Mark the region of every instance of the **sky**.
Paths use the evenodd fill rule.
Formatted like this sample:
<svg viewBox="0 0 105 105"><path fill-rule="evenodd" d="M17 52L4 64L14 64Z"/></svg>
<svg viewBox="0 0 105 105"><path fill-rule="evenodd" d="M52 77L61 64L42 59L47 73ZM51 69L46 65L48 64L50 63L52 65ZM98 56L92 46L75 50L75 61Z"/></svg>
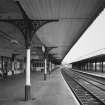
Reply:
<svg viewBox="0 0 105 105"><path fill-rule="evenodd" d="M82 58L84 58L88 55L94 52L95 52L100 49L105 48L105 10L103 10L93 23L91 25L85 32L77 42L68 53L65 58L64 57L63 63L71 63L69 62L80 60Z"/></svg>

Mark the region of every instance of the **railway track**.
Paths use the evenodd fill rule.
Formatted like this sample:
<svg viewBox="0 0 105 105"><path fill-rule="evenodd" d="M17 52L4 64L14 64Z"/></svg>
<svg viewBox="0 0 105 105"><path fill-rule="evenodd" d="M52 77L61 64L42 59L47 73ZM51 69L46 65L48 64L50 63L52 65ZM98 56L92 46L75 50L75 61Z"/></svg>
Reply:
<svg viewBox="0 0 105 105"><path fill-rule="evenodd" d="M94 85L104 91L105 91L105 78L104 81L99 79L99 76L98 78L94 76L93 77L86 74L81 74L80 72L76 71L77 72L74 71L72 72L76 72L75 73L76 75L74 76L76 76L79 75L81 79L84 79L82 80L86 81L91 84Z"/></svg>
<svg viewBox="0 0 105 105"><path fill-rule="evenodd" d="M69 72L62 70L62 73L67 83L73 92L80 103L82 105L105 105L105 97L104 99L105 95L105 91L100 88L93 83L91 83L92 81L92 79L90 83L90 79L88 82L85 76L84 79L82 75L81 77L78 73L74 73L69 71Z"/></svg>

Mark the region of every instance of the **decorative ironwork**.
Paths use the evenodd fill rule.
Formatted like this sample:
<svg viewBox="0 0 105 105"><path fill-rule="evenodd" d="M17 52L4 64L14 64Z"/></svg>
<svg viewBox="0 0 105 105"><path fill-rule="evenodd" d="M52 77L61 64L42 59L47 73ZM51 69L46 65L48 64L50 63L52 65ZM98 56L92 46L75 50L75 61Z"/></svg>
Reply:
<svg viewBox="0 0 105 105"><path fill-rule="evenodd" d="M14 20L16 21L11 21L12 24L18 27L20 31L21 31L24 36L26 33L27 26L25 21L23 20Z"/></svg>
<svg viewBox="0 0 105 105"><path fill-rule="evenodd" d="M0 19L0 22L4 22L9 23L17 27L22 33L23 34L25 34L26 24L24 20L25 19L10 19L12 20L8 19L10 20L4 19Z"/></svg>
<svg viewBox="0 0 105 105"><path fill-rule="evenodd" d="M53 49L58 47L56 46L54 47L46 47L47 52L51 51Z"/></svg>
<svg viewBox="0 0 105 105"><path fill-rule="evenodd" d="M45 52L43 52L44 58L49 58L49 51L53 49L53 48L57 48L55 47L46 47L45 45Z"/></svg>
<svg viewBox="0 0 105 105"><path fill-rule="evenodd" d="M32 20L32 24L33 28L32 32L33 34L41 27L46 24L52 22L54 22L59 21L57 19L55 20Z"/></svg>
<svg viewBox="0 0 105 105"><path fill-rule="evenodd" d="M14 62L15 57L20 54L12 54L12 59Z"/></svg>
<svg viewBox="0 0 105 105"><path fill-rule="evenodd" d="M28 16L24 10L19 1L16 1L17 5L18 5L22 13L24 21L22 23L21 25L23 26L22 28L24 29L24 25L25 27L29 27L30 30L31 30L31 33L33 37L33 35L40 27L49 22L55 21L55 20L32 20ZM57 21L57 20L56 20ZM26 25L27 24L27 25ZM20 26L19 26L20 27ZM25 29L26 29L26 28Z"/></svg>
<svg viewBox="0 0 105 105"><path fill-rule="evenodd" d="M50 22L59 21L57 20L31 20L27 15L20 3L21 2L17 1L16 2L20 9L23 16L23 19L19 19L21 20L17 19L5 20L2 21L7 22L11 23L19 28L23 35L25 40L26 46L26 48L30 47L32 39L33 36L36 31L42 26ZM3 20L0 20L1 21Z"/></svg>

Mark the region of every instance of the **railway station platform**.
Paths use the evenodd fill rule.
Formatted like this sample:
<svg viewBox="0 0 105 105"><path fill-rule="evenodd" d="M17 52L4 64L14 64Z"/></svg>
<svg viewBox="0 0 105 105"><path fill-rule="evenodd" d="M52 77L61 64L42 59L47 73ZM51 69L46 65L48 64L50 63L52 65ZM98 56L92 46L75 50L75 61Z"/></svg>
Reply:
<svg viewBox="0 0 105 105"><path fill-rule="evenodd" d="M96 76L101 78L105 78L105 72L97 72L91 71L87 71L75 70L76 71L80 72L91 75Z"/></svg>
<svg viewBox="0 0 105 105"><path fill-rule="evenodd" d="M0 105L79 105L79 104L74 95L71 91L63 78L62 73L61 75L60 69L56 69L56 70L51 73L51 74L47 76L47 81L43 80L43 74L39 72L32 72L31 75L31 100L27 101L24 101L24 92L25 74L20 74L13 77L10 77L5 80L0 80Z"/></svg>

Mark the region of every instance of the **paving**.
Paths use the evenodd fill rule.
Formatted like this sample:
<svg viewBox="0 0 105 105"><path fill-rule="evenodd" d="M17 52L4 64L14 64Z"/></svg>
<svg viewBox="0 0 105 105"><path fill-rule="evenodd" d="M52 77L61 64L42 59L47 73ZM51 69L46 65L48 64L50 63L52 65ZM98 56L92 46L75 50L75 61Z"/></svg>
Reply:
<svg viewBox="0 0 105 105"><path fill-rule="evenodd" d="M60 69L58 69L54 71L49 75L47 77L47 81L43 80L43 73L37 72L32 72L31 75L31 100L27 101L24 100L24 95L25 90L24 92L25 81L25 74L20 74L13 77L10 77L4 80L0 80L0 105L79 105L79 104L75 97L64 80L62 75L60 71Z"/></svg>

